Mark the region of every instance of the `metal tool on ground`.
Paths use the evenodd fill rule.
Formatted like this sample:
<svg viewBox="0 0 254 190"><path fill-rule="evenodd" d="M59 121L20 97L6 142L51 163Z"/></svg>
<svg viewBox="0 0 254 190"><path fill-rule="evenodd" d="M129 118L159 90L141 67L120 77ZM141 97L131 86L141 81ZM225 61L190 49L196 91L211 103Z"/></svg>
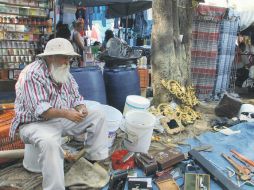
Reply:
<svg viewBox="0 0 254 190"><path fill-rule="evenodd" d="M254 168L254 161L251 160L242 155L236 151L235 150L231 150L231 152L243 161L250 165L251 166L253 166Z"/></svg>
<svg viewBox="0 0 254 190"><path fill-rule="evenodd" d="M207 160L210 162L217 168L224 172L226 172L229 178L233 178L231 177L235 176L236 173L235 172L232 168L228 167L227 166L224 170L223 168L219 166L211 160Z"/></svg>
<svg viewBox="0 0 254 190"><path fill-rule="evenodd" d="M222 173L213 165L203 156L197 151L196 150L192 150L188 152L188 153L192 159L198 163L204 170L208 172L211 176L223 189L228 190L240 190L240 188L236 185Z"/></svg>
<svg viewBox="0 0 254 190"><path fill-rule="evenodd" d="M251 178L251 175L250 177L251 172L248 168L239 164L235 161L229 156L225 155L227 154L222 153L221 155L236 169L236 173L239 175L240 179L244 181L252 179Z"/></svg>
<svg viewBox="0 0 254 190"><path fill-rule="evenodd" d="M250 165L243 160L238 156L234 154L232 156L238 160L243 164L245 165L243 166L245 166L252 172L250 173L254 173L254 167Z"/></svg>

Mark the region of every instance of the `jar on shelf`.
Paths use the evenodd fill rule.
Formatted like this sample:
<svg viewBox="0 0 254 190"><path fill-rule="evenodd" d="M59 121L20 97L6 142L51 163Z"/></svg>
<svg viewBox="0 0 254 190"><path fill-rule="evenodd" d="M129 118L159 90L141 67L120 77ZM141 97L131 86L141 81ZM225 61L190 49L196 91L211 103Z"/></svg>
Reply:
<svg viewBox="0 0 254 190"><path fill-rule="evenodd" d="M15 23L15 18L14 17L10 17L10 23L13 24Z"/></svg>
<svg viewBox="0 0 254 190"><path fill-rule="evenodd" d="M30 25L32 24L32 19L31 18L27 18L29 26Z"/></svg>
<svg viewBox="0 0 254 190"><path fill-rule="evenodd" d="M12 47L12 43L13 42L9 41L7 43L7 48L11 48Z"/></svg>
<svg viewBox="0 0 254 190"><path fill-rule="evenodd" d="M23 23L24 25L28 25L28 18L23 18Z"/></svg>
<svg viewBox="0 0 254 190"><path fill-rule="evenodd" d="M10 56L10 59L13 64L14 62L15 64L16 60L14 60L14 56Z"/></svg>
<svg viewBox="0 0 254 190"><path fill-rule="evenodd" d="M11 56L7 56L7 61L10 62L11 62Z"/></svg>
<svg viewBox="0 0 254 190"><path fill-rule="evenodd" d="M29 42L25 42L26 44L26 48L29 48L30 46Z"/></svg>
<svg viewBox="0 0 254 190"><path fill-rule="evenodd" d="M7 19L6 23L10 23L10 21L11 17L7 17Z"/></svg>
<svg viewBox="0 0 254 190"><path fill-rule="evenodd" d="M41 22L41 18L37 18L36 24L39 25L43 24Z"/></svg>
<svg viewBox="0 0 254 190"><path fill-rule="evenodd" d="M15 17L14 23L17 24L19 23L19 17Z"/></svg>
<svg viewBox="0 0 254 190"><path fill-rule="evenodd" d="M16 60L18 63L22 60L20 59L21 57L20 56L16 56Z"/></svg>
<svg viewBox="0 0 254 190"><path fill-rule="evenodd" d="M13 53L14 55L18 55L18 50L17 49L13 49Z"/></svg>
<svg viewBox="0 0 254 190"><path fill-rule="evenodd" d="M2 41L2 48L6 48L7 46L6 42L7 43L6 41Z"/></svg>
<svg viewBox="0 0 254 190"><path fill-rule="evenodd" d="M23 24L23 17L19 17L19 21L18 19L19 23L19 24Z"/></svg>
<svg viewBox="0 0 254 190"><path fill-rule="evenodd" d="M36 18L32 18L32 24L35 25L36 25L37 21L36 23Z"/></svg>
<svg viewBox="0 0 254 190"><path fill-rule="evenodd" d="M7 17L3 17L3 23L7 23Z"/></svg>
<svg viewBox="0 0 254 190"><path fill-rule="evenodd" d="M2 49L2 53L3 55L7 55L7 49Z"/></svg>

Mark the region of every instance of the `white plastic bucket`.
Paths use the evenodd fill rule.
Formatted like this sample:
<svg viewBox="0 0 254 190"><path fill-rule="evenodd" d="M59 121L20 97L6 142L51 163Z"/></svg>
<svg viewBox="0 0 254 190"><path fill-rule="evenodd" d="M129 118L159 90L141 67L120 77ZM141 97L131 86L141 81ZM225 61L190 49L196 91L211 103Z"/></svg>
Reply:
<svg viewBox="0 0 254 190"><path fill-rule="evenodd" d="M130 151L147 153L149 149L151 141L153 130L156 120L155 116L150 113L146 111L133 110L128 112L127 111L125 118L125 123L126 127L125 128L126 136L124 140L124 144L126 148Z"/></svg>
<svg viewBox="0 0 254 190"><path fill-rule="evenodd" d="M95 109L101 106L101 104L99 102L95 101L88 100L84 100L84 102L87 108L91 109Z"/></svg>
<svg viewBox="0 0 254 190"><path fill-rule="evenodd" d="M39 148L36 147L31 144L25 144L25 149L23 163L23 167L28 170L28 171L37 173L41 173L41 169L39 163Z"/></svg>
<svg viewBox="0 0 254 190"><path fill-rule="evenodd" d="M113 144L116 136L116 132L119 128L122 122L123 116L121 112L115 108L111 106L105 105L102 106L106 116L106 120L108 127L108 146L109 148L112 147Z"/></svg>
<svg viewBox="0 0 254 190"><path fill-rule="evenodd" d="M141 96L135 95L130 95L126 97L125 107L124 108L123 115L125 116L128 111L133 110L146 110L150 105L150 101L148 99Z"/></svg>
<svg viewBox="0 0 254 190"><path fill-rule="evenodd" d="M253 118L254 112L254 105L250 104L242 104L242 105L239 111L238 116L240 120L244 120L250 122L254 122L254 116Z"/></svg>

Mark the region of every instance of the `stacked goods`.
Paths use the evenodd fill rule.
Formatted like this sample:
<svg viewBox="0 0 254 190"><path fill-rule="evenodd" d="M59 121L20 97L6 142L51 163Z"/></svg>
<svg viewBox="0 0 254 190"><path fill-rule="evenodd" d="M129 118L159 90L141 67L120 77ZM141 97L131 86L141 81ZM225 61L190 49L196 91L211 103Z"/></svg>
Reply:
<svg viewBox="0 0 254 190"><path fill-rule="evenodd" d="M24 144L23 143L18 136L15 136L15 137L12 141L9 136L9 132L11 124L11 122L14 116L14 110L12 109L0 111L0 151L9 150L19 149L23 149L24 148ZM0 163L3 163L11 160L8 159L1 159L0 157Z"/></svg>

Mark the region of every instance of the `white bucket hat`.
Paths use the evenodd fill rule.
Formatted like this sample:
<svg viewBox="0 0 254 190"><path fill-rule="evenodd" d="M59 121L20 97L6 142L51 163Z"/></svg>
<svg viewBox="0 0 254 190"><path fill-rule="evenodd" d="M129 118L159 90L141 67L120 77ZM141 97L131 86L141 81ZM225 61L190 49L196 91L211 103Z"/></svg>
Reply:
<svg viewBox="0 0 254 190"><path fill-rule="evenodd" d="M67 40L63 38L55 38L49 41L48 42L43 53L36 55L39 57L41 57L53 55L58 55L75 56L81 56L75 52L73 47L71 43Z"/></svg>

